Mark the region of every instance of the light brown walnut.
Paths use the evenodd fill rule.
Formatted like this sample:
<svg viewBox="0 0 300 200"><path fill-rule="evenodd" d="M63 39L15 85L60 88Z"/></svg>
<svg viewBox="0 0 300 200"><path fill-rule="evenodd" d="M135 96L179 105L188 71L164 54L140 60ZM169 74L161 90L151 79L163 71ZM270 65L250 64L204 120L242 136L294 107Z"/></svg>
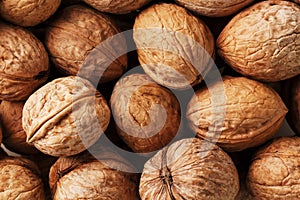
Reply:
<svg viewBox="0 0 300 200"><path fill-rule="evenodd" d="M300 47L300 6L294 3L286 1L271 0L260 2L244 10L232 18L220 34L217 40L218 51L220 55L233 69L242 74L251 78L267 82L274 82L287 79L300 74Z"/></svg>

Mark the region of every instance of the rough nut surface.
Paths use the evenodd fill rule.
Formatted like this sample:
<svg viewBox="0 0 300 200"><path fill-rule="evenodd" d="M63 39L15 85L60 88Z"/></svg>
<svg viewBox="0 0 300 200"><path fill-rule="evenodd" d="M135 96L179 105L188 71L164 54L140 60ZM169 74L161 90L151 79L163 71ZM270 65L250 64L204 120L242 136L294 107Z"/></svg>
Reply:
<svg viewBox="0 0 300 200"><path fill-rule="evenodd" d="M192 11L197 13L198 14L206 16L215 17L227 16L237 12L239 10L243 8L252 2L254 1L252 0L230 0L232 1L224 0L176 0L177 3Z"/></svg>
<svg viewBox="0 0 300 200"><path fill-rule="evenodd" d="M23 110L22 122L23 128L27 135L27 142L33 143L35 147L44 153L54 156L64 156L73 155L81 152L96 142L108 126L110 118L110 111L106 101L102 95L96 90L90 82L79 77L71 76L56 79L48 83L31 95L25 103Z"/></svg>
<svg viewBox="0 0 300 200"><path fill-rule="evenodd" d="M39 171L37 167L34 163L29 160L22 158L5 157L0 159L0 199L13 200L21 200L25 199L30 200L45 200L45 196L44 191L42 179L39 176Z"/></svg>
<svg viewBox="0 0 300 200"><path fill-rule="evenodd" d="M149 77L143 74L133 74L119 80L115 86L112 94L110 102L116 123L118 128L118 132L121 137L134 152L151 152L160 149L171 141L176 135L180 125L180 107L176 97L172 92L156 83Z"/></svg>
<svg viewBox="0 0 300 200"><path fill-rule="evenodd" d="M141 177L139 191L142 200L160 200L183 199L196 200L203 199L220 200L222 199L233 200L239 191L239 180L237 170L230 157L220 148L213 144L197 138L190 138L181 140L174 143L170 146L160 151L146 163Z"/></svg>
<svg viewBox="0 0 300 200"><path fill-rule="evenodd" d="M224 77L222 82L217 82L208 88L202 88L197 91L190 101L187 110L187 117L190 123L191 128L196 132L199 137L212 141L217 141L218 145L227 150L232 151L238 151L261 144L273 137L280 127L287 112L287 109L280 97L274 90L256 81L242 77ZM225 102L221 103L220 98L225 98Z"/></svg>
<svg viewBox="0 0 300 200"><path fill-rule="evenodd" d="M23 1L15 0L4 0L0 1L0 15L5 19L8 21L21 26L34 26L46 20L56 11L59 6L61 2L61 0L42 0L44 1L36 0L21 0Z"/></svg>
<svg viewBox="0 0 300 200"><path fill-rule="evenodd" d="M6 24L0 22L0 40L1 42L0 47L0 100L15 101L24 100L39 86L44 82L45 82L48 76L49 64L47 52L41 42L31 33L23 28Z"/></svg>
<svg viewBox="0 0 300 200"><path fill-rule="evenodd" d="M248 186L253 195L256 199L292 200L300 198L300 159L299 155L300 149L300 137L284 137L282 138L276 139L255 154L251 165L248 174Z"/></svg>
<svg viewBox="0 0 300 200"><path fill-rule="evenodd" d="M242 74L252 78L268 82L273 82L287 79L300 74L300 25L300 9L299 5L286 1L275 1L272 0L260 2L244 10L233 18L226 26L219 36L217 41L218 51L221 56L233 69Z"/></svg>
<svg viewBox="0 0 300 200"><path fill-rule="evenodd" d="M126 70L127 66L126 43L124 38L121 34L116 36L119 32L111 20L108 16L86 7L78 5L74 5L66 8L59 13L55 19L50 25L46 34L45 43L49 51L51 59L57 67L65 73L71 75L77 75L88 79L93 82L106 82L118 77Z"/></svg>
<svg viewBox="0 0 300 200"><path fill-rule="evenodd" d="M214 39L208 27L199 19L192 15L185 9L174 4L161 3L163 4L156 4L142 11L137 17L134 24L134 28L133 37L137 47L138 58L145 72L158 83L167 87L181 89L185 89L191 85L195 85L201 82L203 78L211 68L211 63L214 52Z"/></svg>

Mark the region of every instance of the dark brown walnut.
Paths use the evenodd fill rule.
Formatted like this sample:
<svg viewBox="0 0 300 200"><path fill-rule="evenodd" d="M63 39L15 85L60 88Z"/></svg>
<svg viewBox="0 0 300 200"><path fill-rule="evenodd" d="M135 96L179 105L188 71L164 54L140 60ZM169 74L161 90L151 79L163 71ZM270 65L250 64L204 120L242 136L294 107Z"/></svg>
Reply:
<svg viewBox="0 0 300 200"><path fill-rule="evenodd" d="M61 0L42 0L44 1L36 0L21 0L23 1L15 0L4 0L0 1L0 14L2 18L12 23L22 26L34 26L46 20L52 15L53 15L58 8L61 2Z"/></svg>
<svg viewBox="0 0 300 200"><path fill-rule="evenodd" d="M152 0L106 0L102 1L94 0L82 0L86 3L98 10L102 12L104 12L116 14L124 14L137 10L145 5L151 1Z"/></svg>
<svg viewBox="0 0 300 200"><path fill-rule="evenodd" d="M23 28L6 24L0 22L0 39L1 43L0 48L0 99L2 100L13 101L24 100L38 87L45 82L48 76L49 62L47 53L41 42L31 33Z"/></svg>
<svg viewBox="0 0 300 200"><path fill-rule="evenodd" d="M1 120L3 128L3 143L8 150L21 154L35 154L39 152L34 146L33 144L30 144L26 142L26 133L23 129L22 124L22 115L23 107L25 102L24 101L14 102L2 101L0 106L0 110Z"/></svg>
<svg viewBox="0 0 300 200"><path fill-rule="evenodd" d="M137 47L138 58L145 72L154 80L158 83L167 87L179 89L185 89L201 82L203 78L212 67L212 57L214 57L214 39L209 29L204 22L191 14L184 8L172 4L163 3L161 4L156 4L142 11L137 17L134 24L133 35L134 40Z"/></svg>
<svg viewBox="0 0 300 200"><path fill-rule="evenodd" d="M242 77L224 77L222 82L216 82L208 88L202 88L197 91L190 101L187 110L187 117L191 127L197 134L201 138L211 141L216 141L219 146L229 151L239 151L247 148L256 146L261 144L272 138L281 126L287 112L287 109L280 97L274 90L256 81Z"/></svg>
<svg viewBox="0 0 300 200"><path fill-rule="evenodd" d="M296 3L300 4L300 0L291 0L294 1Z"/></svg>
<svg viewBox="0 0 300 200"><path fill-rule="evenodd" d="M15 200L19 199L36 200L45 200L45 197L42 179L40 177L39 171L37 167L34 163L29 160L23 158L15 157L5 157L0 159L0 199Z"/></svg>
<svg viewBox="0 0 300 200"><path fill-rule="evenodd" d="M234 0L230 1L226 0L176 0L177 3L194 12L201 15L212 17L216 17L227 16L235 13L246 6L252 2L254 1L252 0Z"/></svg>
<svg viewBox="0 0 300 200"><path fill-rule="evenodd" d="M144 74L132 74L119 80L114 87L110 102L113 114L118 129L117 130L120 136L133 151L147 153L145 152L150 152L160 149L171 141L176 135L180 125L180 107L176 97L172 92L154 82L151 78Z"/></svg>
<svg viewBox="0 0 300 200"><path fill-rule="evenodd" d="M287 79L300 74L300 50L299 46L300 36L300 9L299 5L286 1L271 0L260 2L244 10L235 16L226 26L219 36L217 40L218 51L221 57L236 71L251 78L267 82L274 82Z"/></svg>
<svg viewBox="0 0 300 200"><path fill-rule="evenodd" d="M3 122L1 120L0 127L0 145L2 143L3 135L3 134L2 128L3 130L2 125L1 123ZM0 117L0 119L1 119L1 118Z"/></svg>
<svg viewBox="0 0 300 200"><path fill-rule="evenodd" d="M299 155L300 149L300 137L283 137L276 139L261 149L256 154L253 158L252 163L249 170L247 178L248 182L248 186L255 199L259 199L290 200L299 199L300 195L300 159Z"/></svg>
<svg viewBox="0 0 300 200"><path fill-rule="evenodd" d="M239 190L239 177L235 166L230 157L220 148L214 144L205 141L197 138L190 138L181 140L174 143L170 146L159 151L156 155L146 162L140 181L139 191L142 200L175 200L179 199L200 200L208 199L215 200L221 200L225 199L229 200L233 200L236 196Z"/></svg>
<svg viewBox="0 0 300 200"><path fill-rule="evenodd" d="M25 103L23 110L22 125L27 135L27 142L32 143L37 149L46 154L54 156L67 156L77 154L83 151L95 143L107 128L110 120L110 110L105 99L93 86L90 82L82 78L73 76L70 76L56 79L46 84L31 95Z"/></svg>
<svg viewBox="0 0 300 200"><path fill-rule="evenodd" d="M124 36L120 35L118 30L109 17L90 8L79 5L73 5L62 10L51 23L46 33L45 43L49 51L52 60L57 68L70 75L77 75L85 78L95 83L102 82L106 82L114 79L120 76L127 68L126 42Z"/></svg>

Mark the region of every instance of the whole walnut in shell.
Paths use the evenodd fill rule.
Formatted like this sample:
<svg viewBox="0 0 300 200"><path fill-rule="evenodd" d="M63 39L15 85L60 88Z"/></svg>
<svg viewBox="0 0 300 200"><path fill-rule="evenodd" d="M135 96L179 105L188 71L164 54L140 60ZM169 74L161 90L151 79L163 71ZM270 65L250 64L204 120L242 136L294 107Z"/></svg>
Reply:
<svg viewBox="0 0 300 200"><path fill-rule="evenodd" d="M195 138L191 138L178 141L160 151L148 161L146 163L141 177L139 189L140 195L142 200L150 199L153 200L185 199L194 200L208 199L215 200L224 200L222 199L234 200L239 190L239 177L235 166L230 157L220 148L214 144Z"/></svg>
<svg viewBox="0 0 300 200"><path fill-rule="evenodd" d="M300 149L300 137L283 137L276 139L264 147L255 154L252 160L252 164L250 166L247 178L248 182L248 186L255 199L272 199L276 200L299 199L300 195L300 159L299 155Z"/></svg>
<svg viewBox="0 0 300 200"><path fill-rule="evenodd" d="M273 82L287 79L300 74L300 51L299 47L300 35L300 9L299 5L286 1L271 0L260 2L244 10L235 16L226 26L219 36L217 40L218 51L221 57L236 71L251 78L267 82Z"/></svg>
<svg viewBox="0 0 300 200"><path fill-rule="evenodd" d="M137 17L134 24L133 35L134 40L137 47L138 58L145 72L154 80L158 83L164 86L179 89L185 89L196 84L200 83L212 66L212 58L214 55L214 39L209 29L205 23L188 12L185 8L172 4L163 3L161 4L155 4L141 12Z"/></svg>
<svg viewBox="0 0 300 200"><path fill-rule="evenodd" d="M25 103L23 110L22 125L27 135L27 142L33 143L36 148L46 154L54 156L67 156L77 154L83 151L96 142L106 129L109 123L110 117L110 111L106 101L102 95L96 90L90 82L82 78L73 76L70 76L56 79L46 84L31 95Z"/></svg>
<svg viewBox="0 0 300 200"><path fill-rule="evenodd" d="M232 1L224 0L175 0L177 3L194 12L201 15L212 17L216 17L227 16L237 12L239 10L243 8L252 2L254 1L252 0L230 0Z"/></svg>
<svg viewBox="0 0 300 200"><path fill-rule="evenodd" d="M1 1L0 2L0 14L3 18L12 23L22 26L34 26L48 19L58 8L61 2L61 0L42 0L44 1L36 0L21 0L23 1L15 0L3 0Z"/></svg>
<svg viewBox="0 0 300 200"><path fill-rule="evenodd" d="M170 91L154 82L151 78L144 74L132 74L119 80L114 87L110 102L114 118L116 122L118 133L125 142L133 151L147 153L145 152L150 152L160 149L171 141L176 135L180 125L181 116L180 113L180 106L175 95Z"/></svg>
<svg viewBox="0 0 300 200"><path fill-rule="evenodd" d="M228 77L223 77L223 81L217 82L207 88L202 88L197 91L190 101L187 110L187 117L190 123L190 127L196 132L199 137L211 141L216 141L219 146L229 151L239 151L247 148L256 146L261 144L272 138L281 126L287 112L287 109L280 97L274 90L256 81L242 77Z"/></svg>
<svg viewBox="0 0 300 200"><path fill-rule="evenodd" d="M42 43L30 32L20 27L10 25L0 22L0 39L1 43L0 48L0 100L15 101L22 100L26 100L31 93L38 87L45 82L48 76L49 64L48 55Z"/></svg>
<svg viewBox="0 0 300 200"><path fill-rule="evenodd" d="M46 33L45 43L49 51L51 59L57 68L69 75L77 75L86 78L94 83L110 81L120 76L127 68L126 42L124 36L121 35L116 27L108 16L89 8L79 5L75 5L66 8L61 11L51 23Z"/></svg>
<svg viewBox="0 0 300 200"><path fill-rule="evenodd" d="M45 200L44 185L40 177L40 173L37 166L29 160L23 158L13 157L5 157L0 159L0 199L11 200L23 199L32 200Z"/></svg>

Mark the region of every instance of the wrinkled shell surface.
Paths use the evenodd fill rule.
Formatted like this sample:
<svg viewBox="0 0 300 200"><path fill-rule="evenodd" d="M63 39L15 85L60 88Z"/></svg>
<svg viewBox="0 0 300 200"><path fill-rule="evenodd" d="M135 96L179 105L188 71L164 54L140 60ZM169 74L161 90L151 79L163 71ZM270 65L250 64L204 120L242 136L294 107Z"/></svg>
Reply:
<svg viewBox="0 0 300 200"><path fill-rule="evenodd" d="M0 22L0 39L1 43L0 48L0 99L10 101L24 100L39 86L46 81L48 75L49 63L47 52L40 41L32 34L26 30L20 27L5 24Z"/></svg>
<svg viewBox="0 0 300 200"><path fill-rule="evenodd" d="M211 60L214 54L214 39L208 27L199 19L192 15L185 9L174 4L161 3L163 4L156 4L142 11L137 17L134 24L134 30L133 34L134 40L138 49L138 58L145 72L158 83L167 87L185 89L191 85L195 85L201 82L203 77L211 69Z"/></svg>
<svg viewBox="0 0 300 200"><path fill-rule="evenodd" d="M21 200L25 199L30 200L44 200L45 198L43 184L42 180L39 176L39 172L37 166L32 162L26 159L22 158L17 158L7 157L0 160L0 199L13 200Z"/></svg>
<svg viewBox="0 0 300 200"><path fill-rule="evenodd" d="M52 60L56 66L66 74L77 75L89 79L90 81L98 83L101 77L101 82L107 82L120 76L127 67L126 43L124 37L121 35L113 36L119 33L119 32L109 17L101 13L86 7L78 5L74 5L66 8L59 13L55 19L50 25L46 34L46 38L45 42L50 54ZM109 38L111 40L105 40Z"/></svg>
<svg viewBox="0 0 300 200"><path fill-rule="evenodd" d="M33 143L35 147L44 153L54 156L64 156L73 155L81 152L96 142L108 126L110 118L110 111L106 101L102 95L86 80L79 77L71 76L56 79L42 87L29 97L25 104L23 109L22 124L27 136L27 142Z"/></svg>
<svg viewBox="0 0 300 200"><path fill-rule="evenodd" d="M299 154L300 150L300 137L284 137L275 140L256 153L254 157L248 173L248 186L251 191L256 199L272 199L276 200L283 199L300 199L300 158Z"/></svg>
<svg viewBox="0 0 300 200"><path fill-rule="evenodd" d="M177 3L192 11L205 16L216 17L227 16L237 12L239 10L251 3L254 0L230 0L232 1L224 0L176 0Z"/></svg>
<svg viewBox="0 0 300 200"><path fill-rule="evenodd" d="M150 2L152 0L100 0L102 1L96 0L82 0L86 3L98 10L104 12L118 14L123 14L128 13L132 11L134 11L140 8Z"/></svg>
<svg viewBox="0 0 300 200"><path fill-rule="evenodd" d="M149 77L143 74L133 74L119 80L115 86L110 101L115 120L118 127L118 132L121 137L127 144L130 147L136 152L151 152L161 148L170 142L177 133L180 125L180 107L175 95L170 91L157 84Z"/></svg>
<svg viewBox="0 0 300 200"><path fill-rule="evenodd" d="M242 74L263 81L273 82L287 79L300 74L300 25L300 7L292 2L284 1L264 1L254 5L235 16L226 26L219 36L217 41L218 51L221 56L233 69Z"/></svg>
<svg viewBox="0 0 300 200"><path fill-rule="evenodd" d="M204 199L219 200L224 199L233 200L239 191L239 180L237 171L231 159L222 149L215 145L196 138L189 139L184 139L174 143L166 149L166 148L160 151L145 164L140 183L139 191L142 200L163 200L180 199L199 200Z"/></svg>
<svg viewBox="0 0 300 200"><path fill-rule="evenodd" d="M15 0L4 0L0 1L0 15L5 19L8 21L21 26L34 26L46 20L56 11L59 6L61 2L61 0L42 0L44 1L36 0L21 0L23 1Z"/></svg>
<svg viewBox="0 0 300 200"><path fill-rule="evenodd" d="M287 109L280 97L274 90L256 81L241 77L224 77L222 82L218 82L208 88L199 89L192 98L188 106L187 115L191 128L196 132L199 137L213 141L217 141L219 146L230 151L238 151L261 144L273 137L281 125L287 112ZM219 99L226 98L223 102Z"/></svg>

